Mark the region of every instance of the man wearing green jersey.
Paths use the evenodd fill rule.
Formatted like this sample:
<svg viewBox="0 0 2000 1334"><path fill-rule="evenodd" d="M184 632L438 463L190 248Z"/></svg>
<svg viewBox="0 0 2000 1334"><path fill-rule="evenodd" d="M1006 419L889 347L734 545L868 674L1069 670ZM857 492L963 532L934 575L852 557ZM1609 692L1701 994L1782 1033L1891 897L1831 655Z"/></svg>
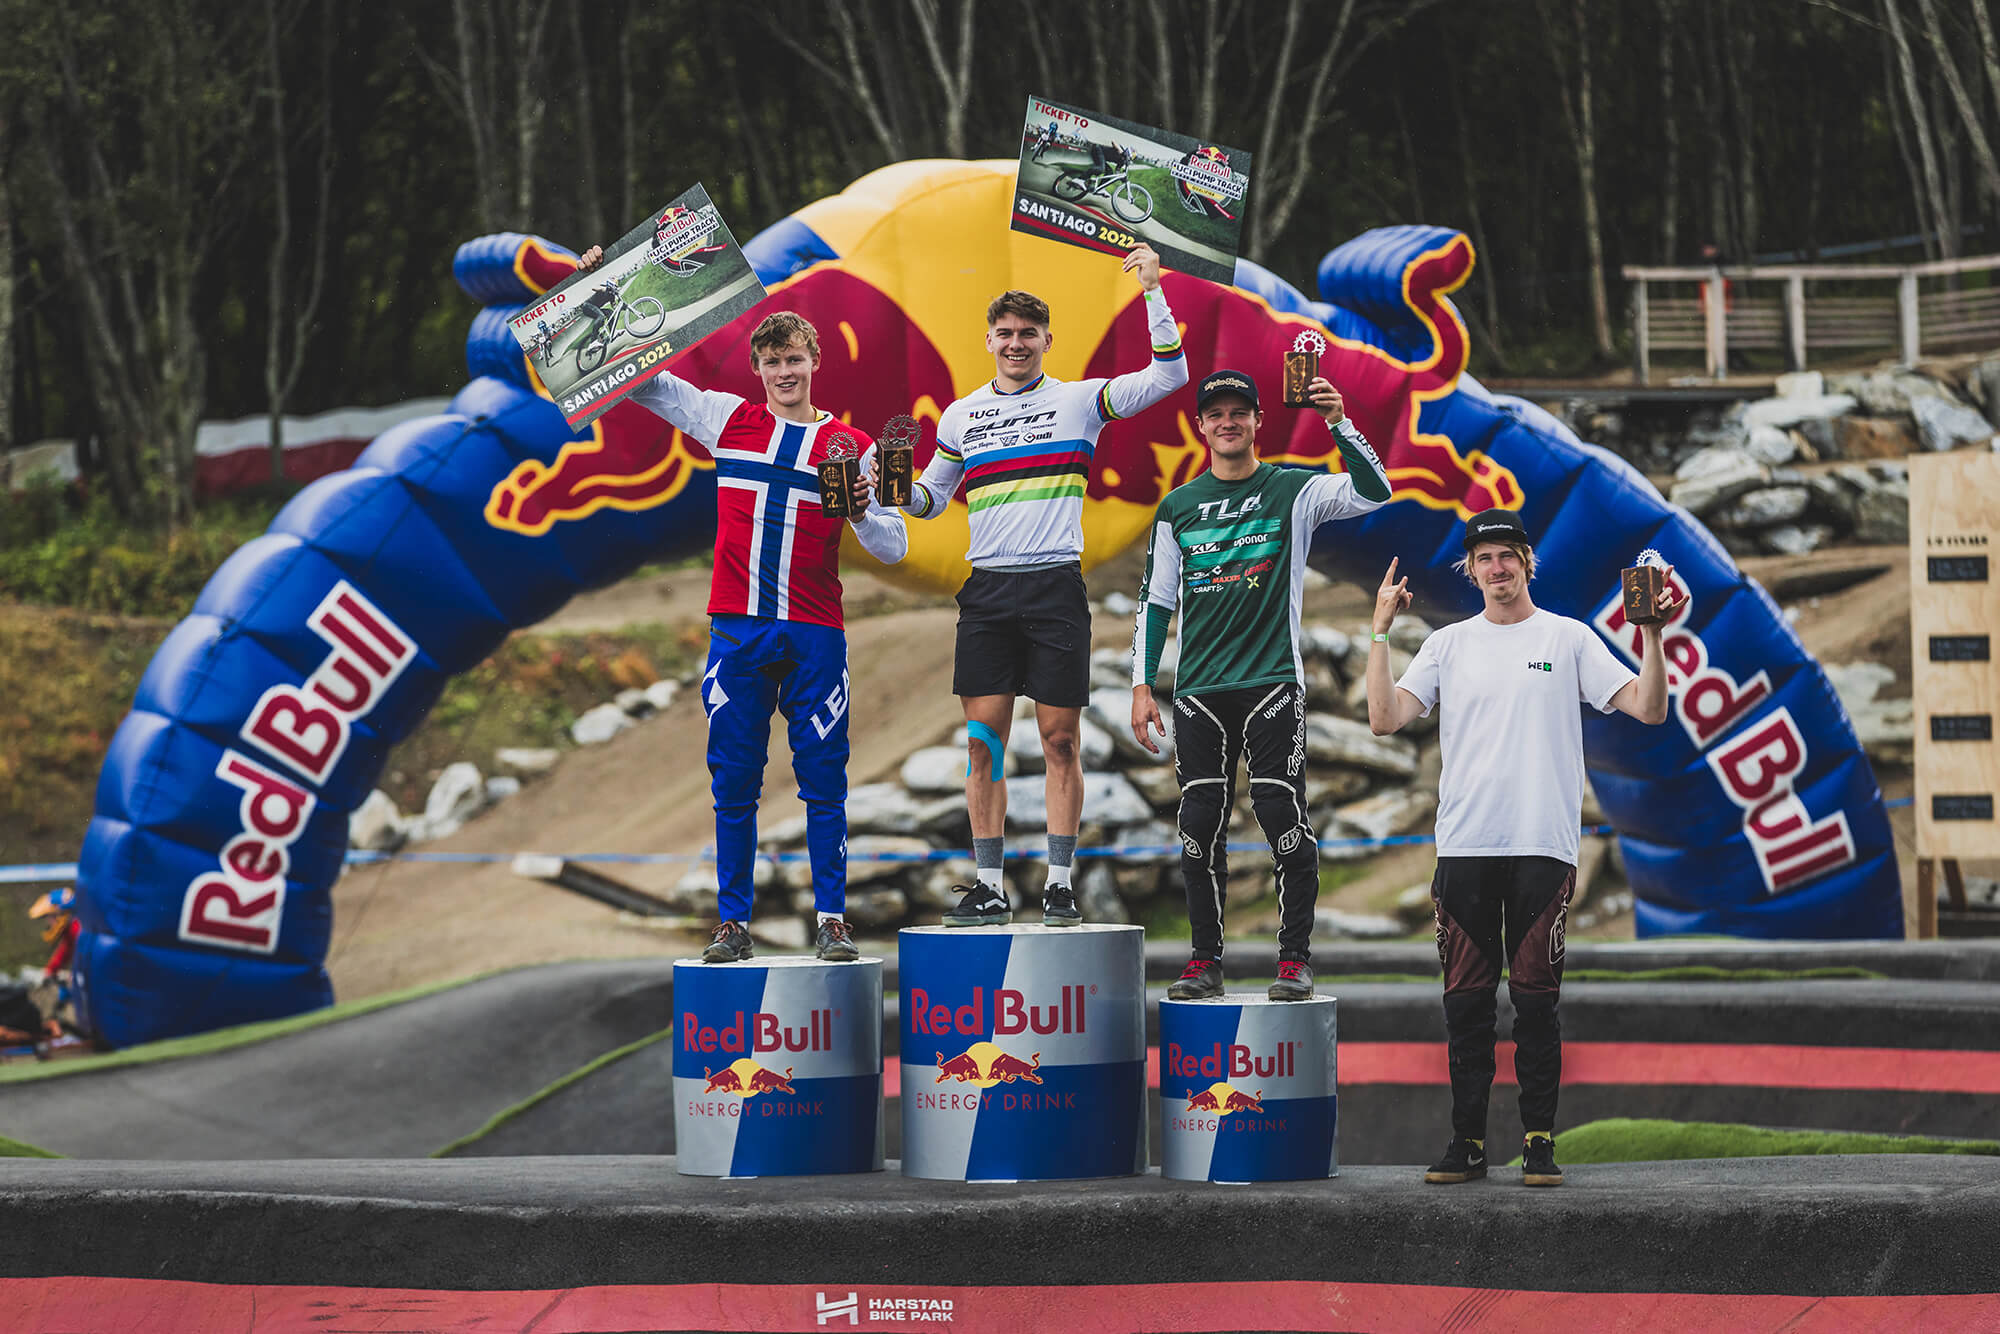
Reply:
<svg viewBox="0 0 2000 1334"><path fill-rule="evenodd" d="M1307 553L1320 524L1371 512L1391 497L1386 473L1369 442L1345 415L1341 395L1325 378L1314 379L1308 394L1336 438L1346 472L1328 474L1259 462L1253 445L1262 419L1255 382L1244 372L1223 369L1206 376L1197 390L1197 426L1210 448L1210 471L1171 492L1160 504L1151 536L1134 644L1133 734L1157 754L1150 731L1165 732L1151 688L1171 617L1180 608L1179 655L1173 702L1176 713L1175 762L1182 795L1178 821L1193 942L1192 960L1167 994L1175 1000L1221 995L1227 833L1238 759L1247 753L1253 809L1273 852L1281 914L1278 977L1267 992L1272 1000L1304 1000L1312 995L1309 940L1318 886L1318 847L1306 813L1300 614Z"/></svg>

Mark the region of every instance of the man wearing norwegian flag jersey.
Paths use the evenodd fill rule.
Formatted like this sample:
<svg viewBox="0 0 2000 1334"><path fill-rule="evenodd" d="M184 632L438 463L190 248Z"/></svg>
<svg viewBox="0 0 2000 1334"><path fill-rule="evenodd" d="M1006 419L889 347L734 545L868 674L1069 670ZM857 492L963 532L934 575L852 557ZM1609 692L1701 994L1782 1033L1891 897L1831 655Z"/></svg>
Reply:
<svg viewBox="0 0 2000 1334"><path fill-rule="evenodd" d="M811 379L821 359L815 327L794 312L767 316L751 334L751 362L767 393L760 405L726 392L700 390L670 373L661 373L628 395L710 449L718 485L716 542L709 604L711 643L701 689L709 724L708 760L712 775L721 920L702 956L709 963L749 959L756 816L774 707L787 718L795 773L808 814L808 844L819 923L815 949L822 960L851 961L859 956L844 918L849 687L838 564L841 526L850 521L863 548L886 564L901 561L908 548L902 516L874 503L868 469L874 450L870 438L811 405ZM843 451L860 456L862 516L845 521L822 515L816 464ZM581 258L586 270L602 259L595 246Z"/></svg>

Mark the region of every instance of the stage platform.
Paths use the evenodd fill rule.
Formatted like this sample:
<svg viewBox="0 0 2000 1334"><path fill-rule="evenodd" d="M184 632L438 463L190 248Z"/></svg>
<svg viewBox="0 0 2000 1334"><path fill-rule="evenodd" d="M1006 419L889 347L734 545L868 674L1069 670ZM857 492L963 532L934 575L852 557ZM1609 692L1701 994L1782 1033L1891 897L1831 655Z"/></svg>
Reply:
<svg viewBox="0 0 2000 1334"><path fill-rule="evenodd" d="M1087 1182L971 1185L907 1179L894 1171L859 1176L739 1180L680 1177L671 1158L179 1163L0 1161L0 1306L12 1334L95 1329L558 1331L890 1329L921 1323L958 1330L1537 1330L1983 1330L2000 1324L2000 1159L1875 1156L1576 1166L1561 1189L1524 1189L1514 1168L1460 1187L1426 1187L1416 1167L1348 1167L1333 1181L1231 1187L1145 1177Z"/></svg>

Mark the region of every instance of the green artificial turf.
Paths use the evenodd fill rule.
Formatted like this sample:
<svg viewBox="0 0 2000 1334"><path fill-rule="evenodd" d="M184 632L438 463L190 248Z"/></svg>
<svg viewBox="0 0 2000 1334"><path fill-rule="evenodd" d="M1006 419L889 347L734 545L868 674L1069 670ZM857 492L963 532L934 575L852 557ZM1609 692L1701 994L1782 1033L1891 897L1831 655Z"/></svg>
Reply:
<svg viewBox="0 0 2000 1334"><path fill-rule="evenodd" d="M565 1075L519 1102L497 1113L479 1128L433 1152L430 1156L434 1158L448 1157L483 1138L535 1106L601 1069L663 1039L671 1037L676 1030L671 1026L607 1052L581 1067Z"/></svg>
<svg viewBox="0 0 2000 1334"><path fill-rule="evenodd" d="M30 1145L0 1135L0 1157L37 1158L58 1158L64 1156Z"/></svg>
<svg viewBox="0 0 2000 1334"><path fill-rule="evenodd" d="M1565 1165L1603 1163L1805 1155L1911 1153L2000 1156L2000 1142L1849 1132L1774 1129L1738 1124L1616 1118L1592 1122L1558 1133L1558 1160Z"/></svg>

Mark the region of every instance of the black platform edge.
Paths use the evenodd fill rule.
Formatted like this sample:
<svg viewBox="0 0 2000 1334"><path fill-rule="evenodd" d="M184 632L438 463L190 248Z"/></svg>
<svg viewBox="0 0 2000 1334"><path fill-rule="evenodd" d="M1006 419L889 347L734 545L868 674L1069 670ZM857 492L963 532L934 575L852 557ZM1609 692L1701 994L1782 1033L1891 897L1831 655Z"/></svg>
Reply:
<svg viewBox="0 0 2000 1334"><path fill-rule="evenodd" d="M193 1282L479 1290L556 1289L620 1284L1055 1285L1307 1281L1597 1293L1773 1293L1826 1296L2000 1292L2000 1160L1882 1155L1575 1166L1560 1190L1522 1190L1511 1168L1462 1187L1425 1187L1419 1168L1352 1168L1333 1181L1226 1187L1145 1177L1074 1183L959 1185L880 1175L739 1181L678 1177L671 1158L529 1158L504 1160L181 1163L0 1162L0 1277L96 1276Z"/></svg>

